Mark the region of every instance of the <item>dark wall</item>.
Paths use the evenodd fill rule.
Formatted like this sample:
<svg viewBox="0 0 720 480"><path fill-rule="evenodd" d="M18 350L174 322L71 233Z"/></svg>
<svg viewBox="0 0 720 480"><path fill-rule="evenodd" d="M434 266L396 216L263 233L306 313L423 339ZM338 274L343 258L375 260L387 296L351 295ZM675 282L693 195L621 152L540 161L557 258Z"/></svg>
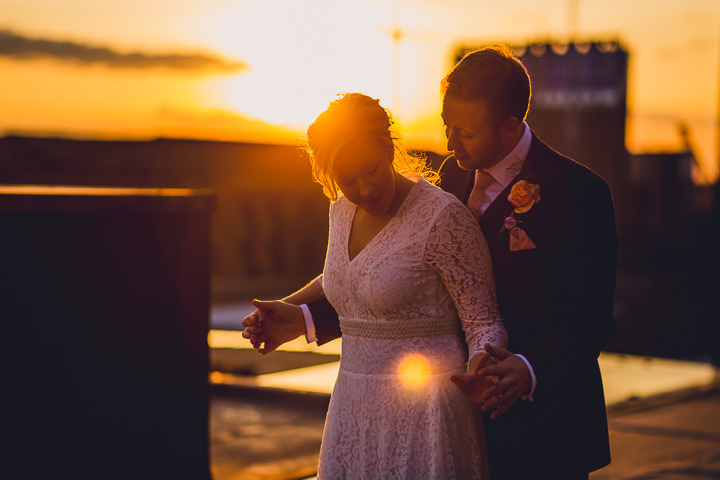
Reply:
<svg viewBox="0 0 720 480"><path fill-rule="evenodd" d="M209 479L208 373L209 367L207 341L210 299L210 198L187 196L136 196L109 192L78 195L48 191L38 195L16 194L0 187L0 284L3 351L2 374L7 420L3 429L6 459L28 478L126 479L188 478Z"/></svg>

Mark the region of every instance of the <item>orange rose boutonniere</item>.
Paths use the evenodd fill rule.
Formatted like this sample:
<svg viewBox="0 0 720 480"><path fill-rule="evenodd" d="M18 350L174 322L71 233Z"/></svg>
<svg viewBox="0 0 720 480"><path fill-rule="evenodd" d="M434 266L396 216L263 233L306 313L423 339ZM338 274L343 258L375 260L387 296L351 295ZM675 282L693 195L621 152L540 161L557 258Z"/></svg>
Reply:
<svg viewBox="0 0 720 480"><path fill-rule="evenodd" d="M515 207L511 215L504 219L501 235L504 231L508 231L510 235L510 251L524 250L537 248L533 241L529 238L524 230L518 226L522 221L515 218L515 214L522 214L528 212L535 204L540 202L540 186L536 184L532 184L524 180L521 180L512 186L510 193L507 200Z"/></svg>
<svg viewBox="0 0 720 480"><path fill-rule="evenodd" d="M520 214L525 213L531 209L535 203L540 203L540 186L536 184L531 184L525 180L521 180L512 186L510 193L507 200L515 207L514 212Z"/></svg>

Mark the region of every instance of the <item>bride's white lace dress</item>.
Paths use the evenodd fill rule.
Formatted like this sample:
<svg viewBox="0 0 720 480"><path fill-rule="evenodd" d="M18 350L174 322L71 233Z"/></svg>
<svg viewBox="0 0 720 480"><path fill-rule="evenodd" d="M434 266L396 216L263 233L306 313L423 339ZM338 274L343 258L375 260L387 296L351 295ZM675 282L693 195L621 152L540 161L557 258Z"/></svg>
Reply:
<svg viewBox="0 0 720 480"><path fill-rule="evenodd" d="M467 357L483 351L486 343L505 348L507 336L497 309L494 282L488 249L476 219L456 198L420 179L413 187L394 217L354 259L349 258L348 241L356 206L342 197L331 205L329 242L323 277L323 286L327 298L339 314L342 333L342 354L339 374L331 399L322 442L318 472L320 479L409 479L482 478L484 439L478 437L473 404L448 380L452 373L465 371Z"/></svg>

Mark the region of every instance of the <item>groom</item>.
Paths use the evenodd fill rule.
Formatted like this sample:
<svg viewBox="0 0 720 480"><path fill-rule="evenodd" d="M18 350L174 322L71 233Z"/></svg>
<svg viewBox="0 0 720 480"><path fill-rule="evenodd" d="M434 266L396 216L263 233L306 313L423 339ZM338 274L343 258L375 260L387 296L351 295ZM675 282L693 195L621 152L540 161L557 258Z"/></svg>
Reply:
<svg viewBox="0 0 720 480"><path fill-rule="evenodd" d="M453 153L441 167L441 186L465 202L478 219L490 249L495 272L499 306L509 335L509 350L489 349L498 362L480 369L477 376L497 375L499 382L486 393L480 407L487 415L485 426L492 480L543 478L563 480L588 479L589 473L610 463L607 422L602 383L597 358L615 328L613 317L617 245L613 206L608 186L597 174L546 146L525 123L530 97L530 80L522 63L503 47L490 47L466 55L442 81L443 113L448 147ZM320 344L341 336L336 315L327 301L299 307L279 302L256 302L264 322L259 324L256 312L245 319L246 333L256 347L264 340L264 353L303 333Z"/></svg>

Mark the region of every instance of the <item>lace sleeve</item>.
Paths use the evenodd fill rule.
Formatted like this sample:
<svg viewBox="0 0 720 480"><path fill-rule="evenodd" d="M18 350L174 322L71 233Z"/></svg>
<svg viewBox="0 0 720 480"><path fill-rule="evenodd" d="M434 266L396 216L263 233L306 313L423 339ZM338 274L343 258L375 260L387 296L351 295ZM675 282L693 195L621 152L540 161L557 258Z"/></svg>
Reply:
<svg viewBox="0 0 720 480"><path fill-rule="evenodd" d="M488 247L478 223L466 207L458 202L453 202L440 211L429 234L425 248L425 262L438 272L456 307L464 330L470 357L485 350L486 343L499 347L507 348L507 334L498 310L494 276Z"/></svg>

